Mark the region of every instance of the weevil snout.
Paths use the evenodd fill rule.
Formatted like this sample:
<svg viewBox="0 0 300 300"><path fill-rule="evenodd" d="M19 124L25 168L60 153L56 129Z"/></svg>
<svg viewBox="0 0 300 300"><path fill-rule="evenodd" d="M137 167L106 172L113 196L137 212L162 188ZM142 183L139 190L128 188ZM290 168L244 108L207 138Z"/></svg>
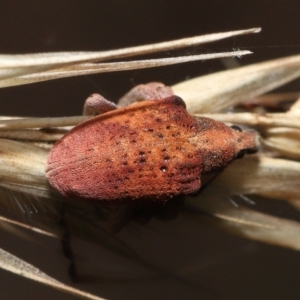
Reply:
<svg viewBox="0 0 300 300"><path fill-rule="evenodd" d="M246 154L253 154L257 152L259 150L260 146L260 138L258 134L255 130L249 129L243 130L239 127L235 125L231 126L231 127L235 132L237 144L236 142L236 157L237 159L241 158Z"/></svg>
<svg viewBox="0 0 300 300"><path fill-rule="evenodd" d="M204 117L197 117L197 133L194 137L190 139L190 142L194 143L202 154L203 160L203 173L217 170L226 166L235 159L243 157L247 153L254 153L258 151L260 142L259 141L259 137L256 131L252 130L242 130L240 127L236 126L229 127L223 123Z"/></svg>

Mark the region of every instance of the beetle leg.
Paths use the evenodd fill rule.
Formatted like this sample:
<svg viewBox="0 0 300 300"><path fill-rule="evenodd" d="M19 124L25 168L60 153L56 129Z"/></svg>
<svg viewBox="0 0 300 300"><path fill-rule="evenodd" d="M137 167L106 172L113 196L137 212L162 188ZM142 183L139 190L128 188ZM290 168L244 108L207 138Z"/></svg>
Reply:
<svg viewBox="0 0 300 300"><path fill-rule="evenodd" d="M116 210L111 214L107 222L106 228L109 232L113 233L117 233L128 223L132 220L142 225L146 224L154 217L159 220L164 221L175 219L183 205L184 201L184 196L179 196L163 203L157 203L148 205L142 204L128 204L122 205Z"/></svg>
<svg viewBox="0 0 300 300"><path fill-rule="evenodd" d="M117 108L116 104L106 99L102 96L98 94L92 94L91 96L87 98L85 102L83 111L83 115L89 115L93 116L105 113L112 110L117 109Z"/></svg>
<svg viewBox="0 0 300 300"><path fill-rule="evenodd" d="M138 85L132 89L126 94L121 98L119 99L118 104L119 107L124 107L136 102L138 102L144 100L155 100L169 97L174 95L172 89L169 87L164 85L164 84L157 82L150 82L152 83Z"/></svg>
<svg viewBox="0 0 300 300"><path fill-rule="evenodd" d="M59 214L58 222L59 224L64 230L61 240L61 243L64 256L68 259L70 263L69 264L68 273L72 281L75 282L77 281L77 274L75 261L73 252L71 246L71 233L65 218L66 211L65 210L63 206Z"/></svg>

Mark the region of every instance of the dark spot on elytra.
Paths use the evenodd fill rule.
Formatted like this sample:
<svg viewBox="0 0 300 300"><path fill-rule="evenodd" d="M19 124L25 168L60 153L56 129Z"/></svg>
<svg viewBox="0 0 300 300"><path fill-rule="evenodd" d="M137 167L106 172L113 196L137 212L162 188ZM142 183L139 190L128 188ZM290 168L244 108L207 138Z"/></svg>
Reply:
<svg viewBox="0 0 300 300"><path fill-rule="evenodd" d="M180 136L182 134L179 132L175 133L174 134L173 132L172 137L175 137L173 138Z"/></svg>
<svg viewBox="0 0 300 300"><path fill-rule="evenodd" d="M167 167L165 166L161 166L160 169L161 172L166 172L167 171Z"/></svg>

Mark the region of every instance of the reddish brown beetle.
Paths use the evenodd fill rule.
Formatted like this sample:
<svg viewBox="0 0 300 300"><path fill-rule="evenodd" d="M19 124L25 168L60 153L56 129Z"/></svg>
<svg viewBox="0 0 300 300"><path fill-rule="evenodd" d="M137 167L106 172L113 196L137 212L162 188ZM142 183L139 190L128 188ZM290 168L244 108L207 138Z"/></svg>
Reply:
<svg viewBox="0 0 300 300"><path fill-rule="evenodd" d="M93 96L87 100L104 113L78 125L55 144L49 155L47 169L47 175L51 185L63 194L70 197L109 203L119 203L164 202L174 197L187 195L195 193L201 188L201 175L226 167L229 163L243 154L257 152L259 144L257 133L253 130L241 131L211 119L191 116L187 111L183 100L171 93L169 88L156 84L151 84L134 89L129 95L131 100L140 98L157 100L147 100L119 108L97 95ZM120 102L128 101L127 97Z"/></svg>

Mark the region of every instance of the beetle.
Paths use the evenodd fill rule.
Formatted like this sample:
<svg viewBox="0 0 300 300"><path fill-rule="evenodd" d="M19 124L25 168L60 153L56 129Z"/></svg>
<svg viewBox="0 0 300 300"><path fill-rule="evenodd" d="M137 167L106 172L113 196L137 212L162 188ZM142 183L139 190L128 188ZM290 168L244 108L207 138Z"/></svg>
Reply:
<svg viewBox="0 0 300 300"><path fill-rule="evenodd" d="M117 204L144 205L153 204L163 206L177 197L189 195L196 193L201 189L201 175L212 173L224 168L231 162L246 153L255 153L259 147L258 134L253 130L242 131L237 127L230 127L220 122L208 118L191 116L187 111L184 101L173 94L170 88L157 83L152 83L147 85L138 86L119 101L119 107L100 96L96 94L87 99L84 111L91 115L91 107L96 108L101 114L76 126L56 143L49 153L46 172L50 184L61 193L66 196L87 201L96 201L100 203Z"/></svg>

